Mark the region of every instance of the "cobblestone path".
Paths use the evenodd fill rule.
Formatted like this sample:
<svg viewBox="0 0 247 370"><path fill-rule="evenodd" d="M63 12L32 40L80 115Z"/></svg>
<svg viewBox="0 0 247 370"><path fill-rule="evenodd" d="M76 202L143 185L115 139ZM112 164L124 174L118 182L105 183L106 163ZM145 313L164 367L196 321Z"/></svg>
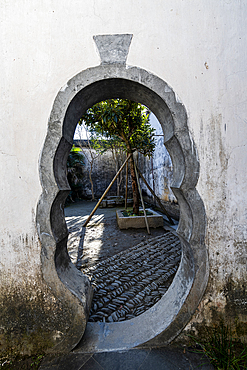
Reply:
<svg viewBox="0 0 247 370"><path fill-rule="evenodd" d="M95 207L95 202L79 202L65 208L66 221L69 233L67 246L69 255L73 263L79 268L92 266L114 255L130 248L144 241L160 235L164 235L164 228L162 227L151 229L151 235L148 235L146 229L135 229L119 230L116 219L116 210L121 208L114 208L98 209L97 211L86 228L82 226L88 217L91 211Z"/></svg>
<svg viewBox="0 0 247 370"><path fill-rule="evenodd" d="M178 237L171 232L166 232L165 234L142 242L132 248L125 250L90 267L82 269L82 272L89 277L94 288L94 295L89 320L91 322L114 322L127 320L135 317L141 314L158 302L168 289L178 268L181 257L181 246Z"/></svg>

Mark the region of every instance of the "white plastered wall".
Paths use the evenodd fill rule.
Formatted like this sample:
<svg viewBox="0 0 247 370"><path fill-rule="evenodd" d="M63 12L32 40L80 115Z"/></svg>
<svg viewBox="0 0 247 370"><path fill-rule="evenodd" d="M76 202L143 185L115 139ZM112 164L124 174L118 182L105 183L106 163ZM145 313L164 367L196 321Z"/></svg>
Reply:
<svg viewBox="0 0 247 370"><path fill-rule="evenodd" d="M207 295L212 301L207 305L224 307L226 299L222 291L229 277L238 284L246 281L246 233L247 205L246 152L245 145L247 136L246 69L247 2L239 0L197 0L193 1L173 0L124 0L87 0L21 1L7 0L0 3L1 24L1 84L0 117L1 127L0 150L1 190L0 224L2 241L0 263L1 271L16 280L23 277L32 279L40 267L39 246L35 229L35 210L41 191L38 172L38 160L47 130L48 119L54 99L59 89L73 76L82 70L99 64L100 60L93 41L93 35L104 34L133 33L127 64L138 66L154 73L171 85L187 109L189 119L188 124L197 148L201 166L199 182L197 188L204 202L208 221L207 236L212 280ZM210 312L206 309L208 297L200 312L210 320Z"/></svg>

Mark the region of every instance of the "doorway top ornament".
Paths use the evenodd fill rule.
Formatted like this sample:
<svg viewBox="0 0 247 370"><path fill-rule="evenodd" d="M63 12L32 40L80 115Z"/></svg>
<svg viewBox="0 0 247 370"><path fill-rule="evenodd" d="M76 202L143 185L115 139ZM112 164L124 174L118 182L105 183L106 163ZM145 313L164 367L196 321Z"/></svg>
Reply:
<svg viewBox="0 0 247 370"><path fill-rule="evenodd" d="M107 64L126 64L127 57L128 55L129 49L133 35L131 34L115 34L113 35L98 35L93 37L100 56L101 62L102 65Z"/></svg>

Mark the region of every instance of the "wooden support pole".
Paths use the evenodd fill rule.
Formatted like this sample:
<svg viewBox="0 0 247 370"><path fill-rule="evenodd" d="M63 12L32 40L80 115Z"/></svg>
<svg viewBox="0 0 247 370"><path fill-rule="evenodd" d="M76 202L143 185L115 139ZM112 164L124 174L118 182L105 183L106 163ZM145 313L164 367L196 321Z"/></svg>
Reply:
<svg viewBox="0 0 247 370"><path fill-rule="evenodd" d="M155 198L159 204L164 213L167 217L172 225L174 225L174 223L172 219L167 212L160 200L157 196L153 190L149 185L143 176L140 170L139 169L138 167L137 169L142 179L146 185L149 190Z"/></svg>
<svg viewBox="0 0 247 370"><path fill-rule="evenodd" d="M138 186L139 192L141 199L143 209L145 220L146 225L148 234L150 234L150 233L147 217L145 208L143 199L142 195L141 190L139 179L138 173L135 162L134 160L134 167L136 175Z"/></svg>
<svg viewBox="0 0 247 370"><path fill-rule="evenodd" d="M132 154L132 152L126 159L122 166L121 166L119 170L116 174L111 182L105 191L96 205L91 213L88 218L83 225L83 227L87 227L86 226L91 219L94 214L98 208L101 202L108 192L118 176L126 164L128 160Z"/></svg>
<svg viewBox="0 0 247 370"><path fill-rule="evenodd" d="M151 155L151 167L153 182L153 190L155 194L155 182L154 177L153 162L153 158ZM156 206L155 197L153 196L154 205Z"/></svg>
<svg viewBox="0 0 247 370"><path fill-rule="evenodd" d="M125 194L125 209L127 209L127 204L128 188L128 162L127 160L126 167L126 179Z"/></svg>

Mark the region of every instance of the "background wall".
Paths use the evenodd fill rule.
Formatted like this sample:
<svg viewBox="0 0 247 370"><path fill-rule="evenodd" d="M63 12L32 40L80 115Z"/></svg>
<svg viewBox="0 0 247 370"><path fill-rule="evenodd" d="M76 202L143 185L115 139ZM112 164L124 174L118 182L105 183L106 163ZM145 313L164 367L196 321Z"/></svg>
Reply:
<svg viewBox="0 0 247 370"><path fill-rule="evenodd" d="M116 163L114 160L112 152L110 149L102 153L99 152L93 149L89 149L87 141L81 142L75 140L75 145L82 149L84 164L80 171L82 175L79 179L78 184L78 188L77 197L84 199L92 200L92 189L89 174L91 170L91 164L92 166L92 170L91 174L93 185L93 190L95 199L100 199L103 194L113 179L120 167L123 163L126 158L126 154L122 153L122 159L119 154L117 158L119 166L116 167ZM119 196L125 196L126 173L123 169L119 175ZM106 196L117 196L117 181L115 181L108 192ZM132 188L130 178L128 181L128 191L129 197L132 197ZM91 152L94 159L93 161L92 161ZM76 200L76 192L74 195Z"/></svg>
<svg viewBox="0 0 247 370"><path fill-rule="evenodd" d="M36 207L41 191L38 170L38 161L47 130L48 119L54 99L58 91L69 79L80 71L100 63L92 36L99 34L132 33L133 37L127 63L151 71L172 86L187 109L189 120L189 128L196 145L201 166L199 182L197 187L206 208L208 224L206 241L210 260L210 281L205 296L190 325L201 327L203 322L213 323L221 312L227 320L238 318L243 330L247 324L245 295L247 251L246 234L247 205L246 152L245 148L247 132L246 77L247 2L241 0L195 1L191 2L180 0L139 0L113 1L89 0L68 2L64 0L42 1L35 0L31 2L9 0L0 2L1 56L1 85L0 116L1 128L0 151L1 189L0 225L1 233L0 277L1 327L2 349L14 348L25 352L32 351L34 347L51 345L68 330L68 324L62 320L64 314L57 314L51 320L50 309L56 307L58 313L66 311L43 284L40 274L40 247L35 226ZM25 313L20 321L19 314L20 310Z"/></svg>
<svg viewBox="0 0 247 370"><path fill-rule="evenodd" d="M145 178L153 189L158 197L165 202L177 202L177 201L170 187L172 182L173 174L173 167L170 155L169 154L164 145L164 140L162 128L159 122L154 114L150 114L150 123L155 130L155 144L156 142L155 150L153 154L153 159L147 157L139 156L139 166L141 166ZM152 194L142 180L142 188L146 190L148 196L152 197Z"/></svg>

